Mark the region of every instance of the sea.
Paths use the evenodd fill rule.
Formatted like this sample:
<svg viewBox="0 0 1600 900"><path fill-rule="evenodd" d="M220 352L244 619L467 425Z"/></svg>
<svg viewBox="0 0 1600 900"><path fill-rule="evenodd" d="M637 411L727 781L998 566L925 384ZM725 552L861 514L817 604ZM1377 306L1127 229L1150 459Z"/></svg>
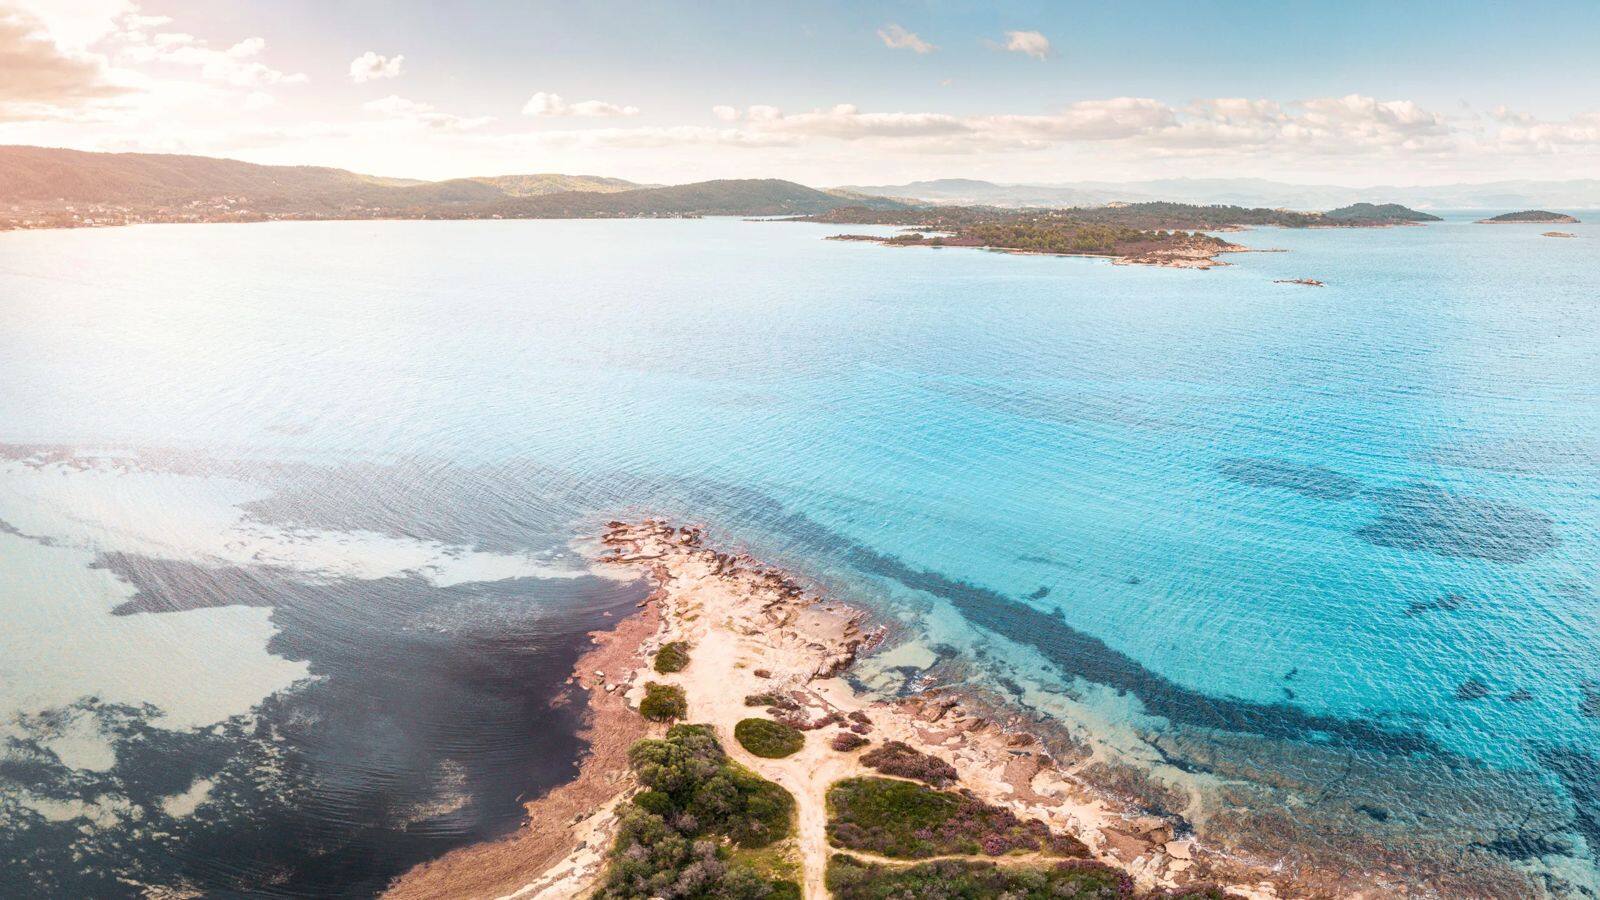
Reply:
<svg viewBox="0 0 1600 900"><path fill-rule="evenodd" d="M729 219L562 221L374 221L150 226L0 233L0 896L371 896L411 865L517 827L523 803L575 775L584 702L566 681L590 634L632 612L649 585L590 565L593 538L606 520L651 515L707 525L713 541L775 561L891 624L893 637L855 673L863 688L893 693L963 683L1058 731L1082 777L1185 824L1205 845L1287 865L1363 866L1416 893L1444 893L1464 869L1512 873L1505 895L1596 896L1600 847L1600 226L1478 225L1490 211L1455 211L1424 227L1248 231L1228 236L1254 249L1208 271L1111 265L1110 261L828 241L836 225Z"/></svg>

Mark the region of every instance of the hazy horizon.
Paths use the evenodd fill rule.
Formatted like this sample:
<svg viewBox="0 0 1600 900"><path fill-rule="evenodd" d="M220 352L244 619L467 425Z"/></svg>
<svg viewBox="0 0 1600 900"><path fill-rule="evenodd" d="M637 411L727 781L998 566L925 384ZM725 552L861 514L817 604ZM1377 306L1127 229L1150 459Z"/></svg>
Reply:
<svg viewBox="0 0 1600 900"><path fill-rule="evenodd" d="M1141 181L1168 177L1249 178L1340 187L1415 186L1584 178L1600 175L1600 107L1584 87L1595 73L1588 48L1600 27L1600 9L1567 5L1417 4L1399 10L1368 2L1318 10L1260 4L1149 3L1135 21L1113 9L1026 3L1000 7L882 3L798 7L715 3L676 8L607 3L582 6L474 4L469 15L424 4L199 3L194 0L3 0L0 4L0 143L218 156L270 164L327 165L385 177L440 179L523 172L583 172L656 184L717 178L776 177L816 185L887 184L960 177L1010 184Z"/></svg>

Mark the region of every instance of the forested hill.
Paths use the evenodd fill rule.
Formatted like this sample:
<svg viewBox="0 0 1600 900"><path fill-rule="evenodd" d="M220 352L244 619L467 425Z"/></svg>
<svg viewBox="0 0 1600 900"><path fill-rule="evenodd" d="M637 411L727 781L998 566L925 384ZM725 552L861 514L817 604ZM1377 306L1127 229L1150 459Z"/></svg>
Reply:
<svg viewBox="0 0 1600 900"><path fill-rule="evenodd" d="M269 166L209 157L156 154L111 154L36 147L0 146L0 227L45 227L173 221L256 221L266 219L405 218L523 218L727 215L810 215L847 205L902 206L896 201L839 196L777 179L720 180L665 187L641 186L620 179L545 174L478 177L432 182L378 177L327 167Z"/></svg>

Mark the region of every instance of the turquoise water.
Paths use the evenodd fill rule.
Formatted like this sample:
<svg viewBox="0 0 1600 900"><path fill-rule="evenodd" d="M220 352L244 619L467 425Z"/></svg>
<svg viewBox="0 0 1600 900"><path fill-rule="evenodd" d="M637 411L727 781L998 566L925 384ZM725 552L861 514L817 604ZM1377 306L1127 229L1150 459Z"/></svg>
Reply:
<svg viewBox="0 0 1600 900"><path fill-rule="evenodd" d="M5 716L51 708L117 686L121 702L155 702L172 728L199 728L348 676L284 636L299 633L273 592L343 578L378 603L400 581L479 594L444 606L485 630L540 635L540 609L622 607L634 590L585 573L566 543L604 517L649 511L693 517L891 616L1041 711L1115 719L1151 746L1187 748L1207 766L1167 760L1171 772L1246 779L1217 759L1236 737L1273 742L1273 753L1352 751L1373 768L1357 802L1313 796L1342 827L1461 844L1524 870L1560 871L1547 890L1575 894L1591 876L1600 807L1600 227L1574 225L1575 241L1540 237L1541 226L1477 226L1466 213L1422 228L1245 232L1242 243L1289 252L1230 256L1231 267L1205 272L1113 266L1101 261L827 242L828 227L733 220L299 223L0 234L0 440L10 447L0 491L0 607L65 609L0 637L7 651L43 643L62 664L38 669L0 661ZM184 625L127 634L93 624L135 587L186 610L198 577L222 595ZM191 666L227 683L210 692L163 685L146 669ZM484 598L509 582L549 594L510 617ZM1492 836L1463 838L1460 819L1422 812L1456 797ZM121 666L77 666L112 642L134 648ZM1442 772L1383 782L1396 760ZM1035 703L1040 684L1068 697L1076 712ZM343 613L308 631L338 643ZM162 560L211 574L155 577ZM1273 283L1301 276L1327 281L1323 289ZM160 660L139 656L138 641L160 641ZM1124 692L1099 703L1092 682ZM387 640L352 628L350 642Z"/></svg>

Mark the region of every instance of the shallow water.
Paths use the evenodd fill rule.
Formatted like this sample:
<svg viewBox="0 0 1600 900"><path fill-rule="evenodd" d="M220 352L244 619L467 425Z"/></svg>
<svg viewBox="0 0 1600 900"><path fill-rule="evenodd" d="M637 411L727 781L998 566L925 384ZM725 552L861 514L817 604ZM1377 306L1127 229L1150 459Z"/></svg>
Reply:
<svg viewBox="0 0 1600 900"><path fill-rule="evenodd" d="M513 824L517 800L570 774L578 709L551 707L586 631L631 608L643 588L592 575L567 544L606 517L647 511L694 517L883 611L1035 710L1105 732L1112 749L1235 804L1296 802L1345 832L1457 845L1534 872L1553 894L1591 887L1600 813L1600 229L1579 224L1576 241L1541 238L1539 226L1477 226L1464 214L1421 228L1246 232L1239 241L1291 252L1236 255L1214 272L1117 267L1098 261L826 242L819 226L731 221L403 222L179 226L0 234L0 609L0 708L10 746L0 766L0 854L26 854L51 883L117 893L67 859L72 848L136 881L294 894L368 893L409 862ZM1345 773L1335 790L1320 772L1336 752ZM1327 281L1324 289L1272 283L1297 276Z"/></svg>

